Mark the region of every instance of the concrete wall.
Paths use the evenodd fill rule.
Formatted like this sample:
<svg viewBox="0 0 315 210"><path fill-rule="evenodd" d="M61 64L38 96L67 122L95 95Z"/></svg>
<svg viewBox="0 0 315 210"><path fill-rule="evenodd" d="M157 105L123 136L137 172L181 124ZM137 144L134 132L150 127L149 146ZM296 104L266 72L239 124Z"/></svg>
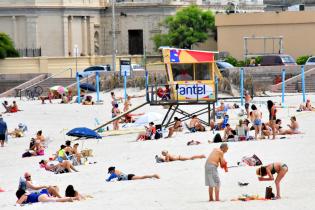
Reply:
<svg viewBox="0 0 315 210"><path fill-rule="evenodd" d="M277 36L283 36L283 45L285 54L289 54L296 58L302 55L310 55L315 54L315 44L314 40L315 34L315 11L302 11L298 12L272 12L256 13L234 14L227 15L225 14L220 14L216 15L216 24L218 32L218 51L226 51L238 59L243 59L244 49L244 44L243 37ZM263 41L252 41L249 45L249 51L254 52L263 52L264 45ZM274 45L274 51L278 53L278 43L273 43L269 40L266 44L266 52L271 52Z"/></svg>
<svg viewBox="0 0 315 210"><path fill-rule="evenodd" d="M60 73L68 68L72 68L72 76L75 77L76 67L76 59L73 57L36 57L34 58L8 58L4 60L0 60L0 74L21 74L38 73L42 73L59 74L55 77L71 77L71 70ZM86 68L93 65L102 64L111 64L111 56L96 56L98 57L90 56L85 56L83 57L78 57L77 62L78 71L81 71ZM117 70L119 70L119 59L124 58L130 58L133 63L142 63L142 56L118 56L116 62ZM160 70L164 71L164 65L152 65L148 64L147 66L148 70ZM147 58L147 62L150 63L160 61L160 56L152 56Z"/></svg>

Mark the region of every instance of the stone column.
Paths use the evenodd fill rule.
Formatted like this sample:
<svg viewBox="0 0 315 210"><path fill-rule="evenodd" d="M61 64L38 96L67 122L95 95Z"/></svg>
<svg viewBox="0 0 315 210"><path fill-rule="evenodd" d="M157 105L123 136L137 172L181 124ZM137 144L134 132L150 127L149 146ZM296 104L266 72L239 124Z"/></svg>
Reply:
<svg viewBox="0 0 315 210"><path fill-rule="evenodd" d="M72 53L73 45L72 32L73 32L72 28L73 24L73 16L69 16L68 19L68 50L67 54L73 56L72 54L73 52Z"/></svg>
<svg viewBox="0 0 315 210"><path fill-rule="evenodd" d="M39 46L38 39L38 35L37 18L39 17L35 16L28 16L26 22L26 48L38 48Z"/></svg>
<svg viewBox="0 0 315 210"><path fill-rule="evenodd" d="M12 37L16 48L19 48L18 44L17 33L17 27L16 20L16 16L12 16Z"/></svg>
<svg viewBox="0 0 315 210"><path fill-rule="evenodd" d="M69 37L69 23L68 16L63 16L63 34L64 56L67 56L65 57L69 56L68 53L70 51L69 49L69 45L68 41Z"/></svg>
<svg viewBox="0 0 315 210"><path fill-rule="evenodd" d="M89 51L90 55L95 55L95 53L94 50L95 52L94 46L95 48L94 44L95 46L94 40L95 42L94 37L94 32L95 34L94 25L95 21L93 16L90 17L89 26L89 32L88 30L89 36L89 41L88 39L89 45Z"/></svg>
<svg viewBox="0 0 315 210"><path fill-rule="evenodd" d="M82 36L82 53L85 55L87 55L87 18L85 15L83 18L82 33L83 31Z"/></svg>

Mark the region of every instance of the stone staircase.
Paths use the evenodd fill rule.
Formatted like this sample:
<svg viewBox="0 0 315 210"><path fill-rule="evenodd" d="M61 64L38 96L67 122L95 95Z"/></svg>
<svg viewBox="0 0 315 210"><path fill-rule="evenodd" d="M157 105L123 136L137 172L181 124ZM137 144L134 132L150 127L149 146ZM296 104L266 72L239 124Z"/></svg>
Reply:
<svg viewBox="0 0 315 210"><path fill-rule="evenodd" d="M293 77L285 81L285 92L288 93L293 93L302 92L302 87L301 74L298 75ZM315 92L315 68L313 68L304 72L305 76L305 92ZM270 89L274 92L281 92L282 90L282 83L278 83L280 84L273 85Z"/></svg>
<svg viewBox="0 0 315 210"><path fill-rule="evenodd" d="M58 85L65 87L66 87L76 82L76 78L51 78L49 79L44 81L38 84L43 90L43 94L41 95L47 95L50 87L52 87Z"/></svg>

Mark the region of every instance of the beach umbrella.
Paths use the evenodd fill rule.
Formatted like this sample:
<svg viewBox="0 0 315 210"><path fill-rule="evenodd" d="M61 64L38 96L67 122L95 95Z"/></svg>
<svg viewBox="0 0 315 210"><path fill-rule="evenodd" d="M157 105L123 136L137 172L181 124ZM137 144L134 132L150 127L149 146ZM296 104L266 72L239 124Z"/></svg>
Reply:
<svg viewBox="0 0 315 210"><path fill-rule="evenodd" d="M81 85L80 83L80 88L84 90L93 91L91 92L96 92L96 89L94 85L87 83L82 83Z"/></svg>
<svg viewBox="0 0 315 210"><path fill-rule="evenodd" d="M83 138L81 137L88 138L93 138L98 139L102 138L98 133L88 128L84 127L79 127L75 128L66 133L66 135L76 137Z"/></svg>
<svg viewBox="0 0 315 210"><path fill-rule="evenodd" d="M150 112L143 115L136 120L135 123L136 124L140 125L147 124L151 122L157 121L162 119L163 117L164 116L159 113L154 112Z"/></svg>
<svg viewBox="0 0 315 210"><path fill-rule="evenodd" d="M62 86L56 85L58 86L54 86L50 88L50 90L55 91L56 91L60 94L62 94L69 91L68 90L68 89Z"/></svg>

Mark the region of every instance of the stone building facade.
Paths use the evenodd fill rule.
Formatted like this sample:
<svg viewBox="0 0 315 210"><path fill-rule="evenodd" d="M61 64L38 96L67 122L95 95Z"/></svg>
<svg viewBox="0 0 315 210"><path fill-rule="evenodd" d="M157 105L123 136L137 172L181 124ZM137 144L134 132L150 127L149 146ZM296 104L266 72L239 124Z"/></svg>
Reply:
<svg viewBox="0 0 315 210"><path fill-rule="evenodd" d="M77 45L79 55L106 55L112 53L112 19L111 0L2 0L0 2L0 32L4 32L10 35L18 49L41 48L42 56L74 56L74 49ZM221 5L219 1L200 0L116 0L116 14L115 12L116 28L115 32L117 43L117 54L142 54L145 47L147 54L155 54L152 38L154 34L166 31L158 24L167 16L175 14L177 9L188 5L192 3L198 4L206 9L213 8L216 10L223 10L225 6L225 0ZM250 11L261 11L263 8L262 0L239 0L241 6Z"/></svg>

